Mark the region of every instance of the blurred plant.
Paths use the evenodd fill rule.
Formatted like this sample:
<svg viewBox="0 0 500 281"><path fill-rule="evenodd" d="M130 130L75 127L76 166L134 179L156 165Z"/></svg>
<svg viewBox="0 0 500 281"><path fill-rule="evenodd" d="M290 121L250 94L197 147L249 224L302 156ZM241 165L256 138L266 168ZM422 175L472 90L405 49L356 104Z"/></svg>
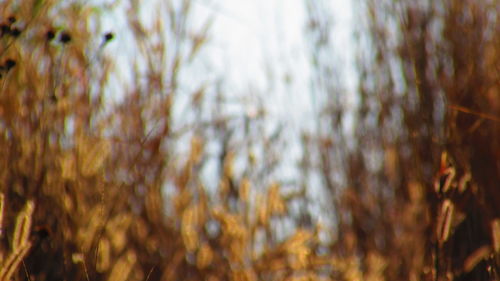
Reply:
<svg viewBox="0 0 500 281"><path fill-rule="evenodd" d="M95 5L77 1L1 1L0 6L0 223L1 280L366 280L498 280L500 237L498 179L500 172L498 84L498 7L493 2L455 1L417 3L410 1L370 1L361 6L367 14L368 34L361 35L359 101L354 110L346 108L341 79L332 79L337 72L331 50L331 24L324 1L308 2L314 91L319 106L316 132L304 135L303 177L300 188L288 188L277 173L283 151L283 129L268 130L264 107L240 116L230 114L217 82L195 81L186 71L195 63L209 37L211 19L194 29L191 0L153 2L155 13L146 18L141 17L142 2L132 0L124 7L127 28L122 31L101 30L101 14L118 7L120 3ZM315 224L306 210L314 204L306 190L319 182L331 203L333 230ZM114 60L102 51L114 44L125 44L135 53L128 65ZM133 76L116 91L118 75L114 65ZM356 120L350 134L345 132L347 117ZM113 105L111 94L121 90ZM321 237L333 231L332 241ZM118 40L130 34L131 41Z"/></svg>
<svg viewBox="0 0 500 281"><path fill-rule="evenodd" d="M318 256L315 249L320 243L314 226L293 231L293 227L282 227L292 234L285 236L275 227L287 219L288 201L295 197L284 198L280 182L272 175L278 161L280 131L265 133L260 113L252 116L230 116L224 113L222 99L218 99L213 108L205 99L211 85L200 85L196 90L186 90L183 73L201 50L207 39L210 21L194 31L191 24L191 1L170 1L154 3L156 13L145 19L140 17L141 1L128 1L126 20L132 39L125 43L135 52L130 65L119 65L102 51L120 40L110 40L125 35L125 31L101 31L101 15L119 4L92 5L83 1L4 1L0 3L0 22L4 22L0 44L1 79L0 90L0 190L8 200L9 211L4 213L7 229L14 225L14 238L1 236L2 246L10 245L0 270L2 279L23 280L297 280L317 278L320 268L330 261ZM124 72L128 66L133 74L131 81L124 81L119 98L110 96L117 76L114 64ZM175 113L188 100L187 114L181 118ZM203 171L214 167L219 171L209 179L203 176ZM26 204L26 210L20 212L16 223L15 214Z"/></svg>
<svg viewBox="0 0 500 281"><path fill-rule="evenodd" d="M32 244L29 240L31 228L33 209L34 211L34 205L32 201L28 201L22 211L17 215L14 226L14 230L10 245L9 251L0 251L0 280L11 280L12 275L14 274L21 263L30 250ZM6 209L5 202L5 198L4 194L0 193L0 237L4 235L3 230L3 222Z"/></svg>
<svg viewBox="0 0 500 281"><path fill-rule="evenodd" d="M332 102L325 105L326 117L319 118L328 125L319 127L326 136L310 143L320 156L318 165L325 187L332 192L337 218L337 240L331 249L334 255L353 256L359 259L364 278L369 278L370 256L378 256L384 265L378 278L389 280L498 280L499 263L498 252L493 251L497 234L494 226L500 214L498 187L500 181L498 104L499 58L498 5L491 1L444 1L438 3L430 1L368 1L357 2L364 18L359 18L365 28L358 31L359 53L359 101L356 107L353 138L345 132L342 117L349 113L342 105L335 82L327 78L331 76L320 60L314 77L331 84L324 86L320 83L320 93ZM332 28L321 19L327 8L310 11L313 31L328 35ZM313 40L314 48L333 50L328 40ZM346 150L346 143L351 143L354 148Z"/></svg>

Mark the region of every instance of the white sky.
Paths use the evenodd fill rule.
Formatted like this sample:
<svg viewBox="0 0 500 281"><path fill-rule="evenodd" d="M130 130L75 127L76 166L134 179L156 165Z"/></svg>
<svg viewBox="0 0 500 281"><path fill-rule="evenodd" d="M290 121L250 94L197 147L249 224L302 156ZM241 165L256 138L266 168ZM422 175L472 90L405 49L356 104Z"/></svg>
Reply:
<svg viewBox="0 0 500 281"><path fill-rule="evenodd" d="M317 0L192 0L193 19L199 21L198 25L203 24L207 18L213 17L214 21L209 36L209 40L200 55L204 58L187 71L192 71L192 75L187 75L190 80L194 75L197 81L206 81L213 84L218 78L224 82L225 94L248 101L265 98L267 109L271 118L288 121L287 125L299 130L312 126L306 121L312 119L314 101L310 93L310 68L307 37L305 36L306 12L305 1ZM332 10L334 27L332 36L336 51L334 55L340 66L339 70L346 87L348 102L354 103L355 76L354 71L354 56L352 4L353 0L331 0L326 2ZM104 50L118 60L117 65L128 64L134 52L127 43L129 34L118 31L117 38ZM124 15L118 9L106 19L103 25L109 30L121 31L126 25ZM148 18L149 13L154 9L156 1L141 2L143 18ZM129 74L121 73L126 82L129 78ZM187 86L197 87L190 81L185 81Z"/></svg>
<svg viewBox="0 0 500 281"><path fill-rule="evenodd" d="M292 121L292 127L310 126L304 120L309 118L312 110L309 82L310 69L307 51L307 39L304 34L306 15L305 0L214 0L210 1L194 0L195 11L201 14L210 13L216 16L212 28L210 44L206 47L210 66L216 73L220 73L224 80L228 84L229 94L238 96L263 94L272 99L266 104L272 117ZM352 26L352 0L334 0L330 1L334 17L334 44L339 51L335 54L341 62L349 91L354 89L353 59Z"/></svg>
<svg viewBox="0 0 500 281"><path fill-rule="evenodd" d="M245 101L247 111L253 111L252 104L256 107L261 100L268 111L267 118L269 124L283 123L289 144L283 151L283 161L289 165L279 171L285 179L295 179L298 171L296 165L301 155L300 136L304 129L313 129L315 103L310 88L310 69L308 39L305 34L307 11L304 2L317 0L193 0L194 21L199 21L198 25L203 24L207 18L213 16L214 20L209 37L209 42L204 46L197 62L185 72L181 81L181 90L191 93L202 83L212 84L219 80L223 81L223 93L239 101ZM333 54L339 65L337 69L346 88L346 98L348 105L355 105L354 41L352 37L353 31L353 0L331 0L328 4L334 16L332 37L335 49ZM124 33L119 33L116 39L106 51L118 60L117 65L126 64L134 50L128 50ZM110 30L121 30L120 26L125 26L124 14L110 17L108 23ZM318 185L310 185L309 195L321 202L321 192L316 189ZM151 9L143 9L146 18ZM242 115L241 108L237 107L237 114ZM321 210L310 210L317 215Z"/></svg>
<svg viewBox="0 0 500 281"><path fill-rule="evenodd" d="M206 72L221 77L225 85L224 94L247 102L247 111L252 111L252 102L263 101L267 111L268 123L278 122L284 124L287 138L293 140L287 148L285 162L290 163L290 168L282 172L285 178L291 178L298 172L294 166L301 154L301 148L298 141L303 130L312 130L314 125L315 108L319 108L310 92L310 70L308 38L305 34L306 29L307 11L304 4L306 0L194 0L194 18L203 20L210 16L214 16L209 42L205 47L202 60L207 61ZM335 49L335 60L339 62L338 72L343 76L339 81L345 82L347 103L351 105L355 103L354 92L355 83L354 66L354 53L352 11L352 0L333 0L325 1L334 16L333 23L332 39ZM241 107L235 109L241 111Z"/></svg>
<svg viewBox="0 0 500 281"><path fill-rule="evenodd" d="M208 69L221 76L226 84L225 94L252 102L256 97L264 100L270 124L277 122L285 125L286 137L290 140L282 155L285 165L279 170L284 179L294 179L299 171L296 165L301 155L300 136L304 129L312 129L314 125L314 108L318 108L310 92L310 78L311 66L309 59L308 39L305 34L307 11L303 0L213 0L209 4L202 0L195 0L195 11L201 15L212 14L216 16L212 29L210 42L205 48ZM338 70L342 78L337 80L345 82L347 104L351 106L355 104L354 41L352 37L353 31L352 0L333 0L328 3L332 9L334 29L332 33L335 60L339 62ZM330 221L320 208L325 205L323 193L318 189L320 185L311 184L307 192L311 198L320 203L313 206L312 213L317 215L320 222Z"/></svg>

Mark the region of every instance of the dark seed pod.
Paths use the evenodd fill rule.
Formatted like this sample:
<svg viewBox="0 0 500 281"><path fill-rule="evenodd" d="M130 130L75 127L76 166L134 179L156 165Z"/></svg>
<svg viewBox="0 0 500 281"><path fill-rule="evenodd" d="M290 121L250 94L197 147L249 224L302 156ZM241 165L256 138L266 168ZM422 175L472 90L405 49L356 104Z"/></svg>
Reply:
<svg viewBox="0 0 500 281"><path fill-rule="evenodd" d="M49 98L52 103L53 101L53 103L57 102L58 99L56 95L54 94L52 94Z"/></svg>
<svg viewBox="0 0 500 281"><path fill-rule="evenodd" d="M5 24L1 24L0 27L0 36L4 36L2 35L10 33L10 29L11 30L9 26L10 25Z"/></svg>
<svg viewBox="0 0 500 281"><path fill-rule="evenodd" d="M4 64L5 69L8 71L16 65L16 61L12 59L7 59Z"/></svg>
<svg viewBox="0 0 500 281"><path fill-rule="evenodd" d="M18 37L21 33L21 30L17 28L12 29L10 30L10 34L14 37Z"/></svg>
<svg viewBox="0 0 500 281"><path fill-rule="evenodd" d="M47 31L45 36L47 41L50 41L54 39L55 38L55 34L53 30L49 30Z"/></svg>
<svg viewBox="0 0 500 281"><path fill-rule="evenodd" d="M65 44L70 42L71 40L71 35L68 33L67 32L63 32L63 34L62 32L59 39L61 43Z"/></svg>
<svg viewBox="0 0 500 281"><path fill-rule="evenodd" d="M49 228L47 226L43 225L41 226L36 226L32 232L32 234L36 236L37 237L42 240L48 238L50 235L51 237L51 232Z"/></svg>
<svg viewBox="0 0 500 281"><path fill-rule="evenodd" d="M114 34L111 32L109 32L105 34L104 37L105 42L107 42L113 39L114 38Z"/></svg>

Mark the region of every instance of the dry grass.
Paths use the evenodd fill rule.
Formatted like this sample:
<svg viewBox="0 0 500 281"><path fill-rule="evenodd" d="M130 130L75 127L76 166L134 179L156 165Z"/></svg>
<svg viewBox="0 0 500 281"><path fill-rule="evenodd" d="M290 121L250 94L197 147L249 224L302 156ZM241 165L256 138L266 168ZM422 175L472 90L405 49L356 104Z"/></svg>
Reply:
<svg viewBox="0 0 500 281"><path fill-rule="evenodd" d="M136 64L147 64L147 73L137 72L135 80L118 104L104 106L106 87L113 70L111 60L97 55L115 35L99 29L99 24L90 26L84 21L95 16L94 11L103 7L82 6L75 2L63 5L57 2L19 1L2 2L0 18L4 27L0 46L2 69L0 104L0 174L2 198L3 229L2 244L6 245L2 261L1 280L258 280L312 278L316 275L315 253L310 249L318 241L313 229L300 231L303 236L293 236L284 242L276 241L272 221L286 216L287 203L281 196L280 185L275 183L255 201L255 176L241 176L234 171L235 147L222 140L223 151L218 158L220 187L217 194L207 194L200 173L209 155L205 150L211 130L221 135L230 135L229 121L221 117L212 123L194 123L193 127L174 132L175 124L171 113L178 94L178 73L199 51L206 35L205 27L195 34L188 32L185 22L189 14L189 0L179 7L161 6L169 16L170 25L163 25L159 18L152 27L145 27L132 9L127 16L139 52ZM187 138L192 140L187 152L177 152L176 147ZM193 93L193 104L200 106L204 94L202 89ZM177 36L171 42L162 36L166 31ZM181 48L175 40L182 40L192 49ZM168 199L162 190L171 185Z"/></svg>
<svg viewBox="0 0 500 281"><path fill-rule="evenodd" d="M500 255L499 132L499 54L498 9L493 3L447 1L422 7L412 2L367 1L374 56L361 61L360 107L356 113L355 148L348 151L342 128L343 109L334 86L317 83L332 98L320 120L321 135L304 137L305 149L319 155L319 162L304 157L303 178L314 172L320 175L331 196L332 208L336 215L335 241L327 245L320 237L323 228L307 219L307 214L295 219L290 212L293 201L308 202L304 191L287 194L273 171L279 161L279 138L262 134L263 119L256 118L239 123L219 112L221 104L216 104L216 113L207 121L201 117L214 109L205 105L205 96L211 94L204 85L190 93L190 123L181 125L172 112L182 98L179 75L202 50L210 23L195 31L188 29L191 1L184 1L174 8L169 1L157 8L169 16L153 15L152 26L143 25L135 10L141 3L131 0L127 18L137 52L132 83L123 90L123 100L105 107L106 89L114 72L112 60L99 54L117 34L99 28L97 12L105 8L81 5L76 1L5 1L0 3L0 269L0 280L358 280L498 280ZM394 45L388 44L384 17L393 19L399 36ZM215 191L210 191L202 170L211 164L217 166ZM318 81L329 82L328 62L317 57ZM280 240L278 226L289 219L296 226L291 234ZM382 163L377 169L368 165L375 154ZM441 32L435 35L432 23L441 23ZM220 148L214 157L208 147L214 144ZM261 147L264 157L254 154L254 147ZM398 80L390 73L401 71ZM395 84L404 82L403 92ZM324 40L316 48L326 48ZM333 176L340 173L343 181Z"/></svg>
<svg viewBox="0 0 500 281"><path fill-rule="evenodd" d="M493 250L496 242L496 222L500 215L498 186L500 173L499 86L499 6L493 1L389 1L358 1L367 25L359 40L360 102L355 113L354 139L342 133L343 118L349 111L342 106L342 90L331 77L331 62L319 56L317 69L318 85L328 104L319 122L321 130L319 136L312 136L309 146L315 146L321 157L319 162L324 184L333 196L332 205L339 216L338 240L332 248L334 254L347 257L354 256L359 258L362 272L369 272L371 255L379 256L386 266L381 273L382 280L499 280L499 252ZM317 36L316 47L324 52L329 46L328 36ZM342 169L344 177L340 179L332 174L332 170ZM327 34L328 26L322 24L317 34Z"/></svg>

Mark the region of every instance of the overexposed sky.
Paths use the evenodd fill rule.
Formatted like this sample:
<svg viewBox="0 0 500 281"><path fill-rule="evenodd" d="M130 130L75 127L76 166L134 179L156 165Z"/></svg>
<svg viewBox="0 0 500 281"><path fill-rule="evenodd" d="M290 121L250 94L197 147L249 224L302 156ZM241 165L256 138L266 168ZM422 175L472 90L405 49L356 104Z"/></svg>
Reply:
<svg viewBox="0 0 500 281"><path fill-rule="evenodd" d="M266 103L271 117L291 121L293 127L310 126L305 121L312 112L312 101L309 92L310 64L308 60L308 39L305 35L307 12L303 0L194 0L195 12L201 14L212 14L215 20L212 29L210 43L206 45L209 63L215 73L220 73L227 84L228 94L238 96L263 94L270 101ZM353 91L355 84L353 69L354 46L352 38L352 0L334 0L329 2L334 18L333 42L337 50L335 54L342 65L340 72L344 72L344 80L349 91Z"/></svg>
<svg viewBox="0 0 500 281"><path fill-rule="evenodd" d="M316 0L192 0L192 26L201 26L209 17L213 19L208 43L204 46L197 62L188 69L184 83L187 92L195 90L199 83L213 84L217 81L223 81L225 94L236 99L244 99L251 108L252 100L264 100L270 117L288 121L288 125L299 130L312 125L306 121L311 119L315 102L310 93L310 79L311 65L309 61L310 51L308 39L305 34L307 14L304 2ZM348 102L353 103L355 84L354 64L353 21L352 0L333 0L325 2L333 15L332 41L335 47L333 55L339 63L337 70L347 89ZM127 26L123 9L116 9L104 19L104 29L117 32L117 38L104 51L117 59L117 66L130 63L130 58L134 56L133 44L127 44L130 34L123 29ZM141 14L143 19L154 18L149 15L157 8L156 1L147 1L141 4ZM129 73L120 73L125 82L130 79ZM126 10L128 1L124 1L122 5Z"/></svg>
<svg viewBox="0 0 500 281"><path fill-rule="evenodd" d="M268 111L266 119L270 127L277 123L283 124L288 144L283 149L282 160L284 164L279 170L281 179L294 181L300 172L297 165L302 153L300 141L301 132L314 130L316 110L320 107L311 92L311 75L310 48L306 31L307 10L304 3L311 0L214 0L210 1L194 0L195 12L202 18L212 14L214 18L209 44L205 48L204 59L212 74L221 77L225 84L224 93L229 96L243 100L251 112L252 101L261 100ZM354 69L355 44L352 36L354 28L352 0L333 0L325 3L330 4L326 7L331 9L333 28L331 36L334 47L332 55L339 65L334 67L341 77L336 80L343 82L345 100L348 108L354 107L356 99L355 94L356 81ZM330 203L325 200L319 184L309 184L308 191L309 197L319 203L311 207L310 212L317 215L319 222L330 221L321 208Z"/></svg>
<svg viewBox="0 0 500 281"><path fill-rule="evenodd" d="M192 65L182 71L174 114L182 122L190 105L190 96L199 86L204 84L212 87L220 83L221 91L229 100L234 99L236 105L232 110L230 104L225 105L224 112L231 116L240 116L249 115L262 104L266 110L266 126L272 127L281 124L288 144L282 150L281 161L285 164L279 169L280 180L296 180L300 172L297 165L302 153L300 138L302 132L314 130L315 119L319 106L311 91L311 70L310 54L311 50L306 33L307 10L304 3L317 0L192 0L192 13L191 24L194 32L209 19L213 19L207 42ZM356 76L354 70L355 45L352 36L354 28L353 15L353 0L321 0L328 4L326 8L331 10L333 26L331 36L334 47L332 55L337 63L334 67L338 74L337 81L342 81L347 108L355 106L355 96ZM119 65L126 65L134 55L134 49L129 47L127 33L126 15L117 11L115 15L110 15L105 22L106 29L115 30L118 36L104 51L115 58L117 69L130 69ZM319 184L310 184L308 191L309 196L319 203L312 207L311 213L321 214L320 206L325 204ZM153 8L144 8L141 13L146 22L155 6L149 2ZM114 92L120 92L120 81L128 81L127 73L121 73L122 77L118 79L117 88Z"/></svg>

